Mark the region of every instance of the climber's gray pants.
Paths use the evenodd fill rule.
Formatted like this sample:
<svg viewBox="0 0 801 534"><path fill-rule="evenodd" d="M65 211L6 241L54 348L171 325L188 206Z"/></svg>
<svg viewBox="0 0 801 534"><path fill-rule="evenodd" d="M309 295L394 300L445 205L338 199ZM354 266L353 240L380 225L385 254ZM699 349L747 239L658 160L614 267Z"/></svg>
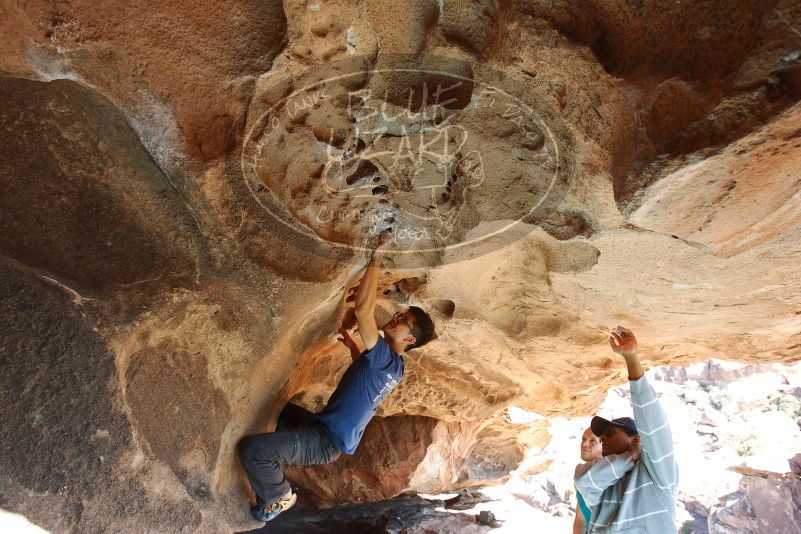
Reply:
<svg viewBox="0 0 801 534"><path fill-rule="evenodd" d="M246 436L239 444L239 457L253 489L259 499L268 504L287 493L290 487L282 470L280 463L305 465L330 463L342 454L331 441L317 422L310 422L298 428L281 430L276 432Z"/></svg>

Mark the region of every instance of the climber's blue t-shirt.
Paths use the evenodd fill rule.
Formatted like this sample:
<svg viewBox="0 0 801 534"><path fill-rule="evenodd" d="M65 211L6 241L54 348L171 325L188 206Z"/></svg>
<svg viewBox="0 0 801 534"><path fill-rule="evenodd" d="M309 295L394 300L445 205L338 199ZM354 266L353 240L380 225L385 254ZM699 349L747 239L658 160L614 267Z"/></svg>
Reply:
<svg viewBox="0 0 801 534"><path fill-rule="evenodd" d="M366 426L374 415L376 407L401 380L404 372L404 361L388 344L380 334L376 344L371 350L364 351L349 367L345 372L323 411L314 418L323 424L334 444L345 454L354 454Z"/></svg>

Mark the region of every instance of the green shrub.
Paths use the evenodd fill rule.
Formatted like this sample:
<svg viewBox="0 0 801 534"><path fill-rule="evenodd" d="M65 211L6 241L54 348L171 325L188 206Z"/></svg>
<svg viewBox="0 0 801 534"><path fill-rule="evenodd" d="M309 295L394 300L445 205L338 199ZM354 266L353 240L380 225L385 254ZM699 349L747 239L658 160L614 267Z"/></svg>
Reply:
<svg viewBox="0 0 801 534"><path fill-rule="evenodd" d="M784 412L794 418L801 418L801 399L789 394L781 393L776 395L771 399L771 403L780 411Z"/></svg>

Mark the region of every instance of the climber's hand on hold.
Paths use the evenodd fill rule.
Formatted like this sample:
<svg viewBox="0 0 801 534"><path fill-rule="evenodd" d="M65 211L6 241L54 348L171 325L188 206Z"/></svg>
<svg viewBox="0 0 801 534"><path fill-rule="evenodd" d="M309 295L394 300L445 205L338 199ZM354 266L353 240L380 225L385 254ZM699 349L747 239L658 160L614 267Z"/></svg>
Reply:
<svg viewBox="0 0 801 534"><path fill-rule="evenodd" d="M379 259L383 258L389 248L390 248L394 241L394 237L390 229L386 229L379 233L378 238L378 243L375 249L372 254L372 259Z"/></svg>
<svg viewBox="0 0 801 534"><path fill-rule="evenodd" d="M341 336L336 339L349 348L355 344L348 331L343 327L339 327L338 331Z"/></svg>

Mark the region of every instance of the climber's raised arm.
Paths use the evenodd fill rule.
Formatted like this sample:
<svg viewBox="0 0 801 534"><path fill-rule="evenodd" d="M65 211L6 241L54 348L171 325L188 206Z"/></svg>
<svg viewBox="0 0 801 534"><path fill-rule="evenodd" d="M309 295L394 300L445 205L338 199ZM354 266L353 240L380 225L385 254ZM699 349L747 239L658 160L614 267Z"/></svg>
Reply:
<svg viewBox="0 0 801 534"><path fill-rule="evenodd" d="M392 242L392 233L388 230L384 230L379 235L379 242L372 254L356 293L355 304L355 313L359 330L365 349L369 350L374 347L378 339L378 328L374 314L377 295L377 279L382 260Z"/></svg>

